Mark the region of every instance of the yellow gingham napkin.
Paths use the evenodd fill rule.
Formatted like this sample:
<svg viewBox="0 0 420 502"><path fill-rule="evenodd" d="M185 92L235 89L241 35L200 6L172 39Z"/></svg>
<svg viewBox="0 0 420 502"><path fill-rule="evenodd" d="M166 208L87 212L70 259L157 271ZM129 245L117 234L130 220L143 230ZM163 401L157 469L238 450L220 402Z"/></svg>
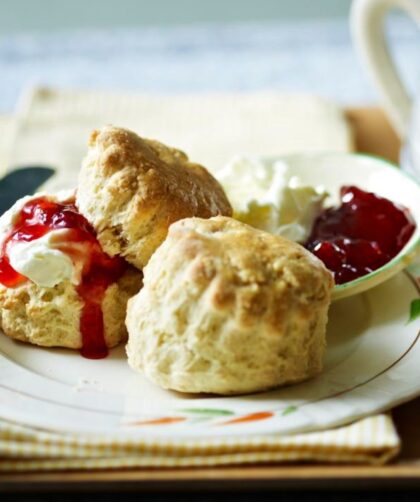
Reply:
<svg viewBox="0 0 420 502"><path fill-rule="evenodd" d="M63 434L41 431L6 422L0 420L0 471L125 468L132 467L170 467L215 466L235 464L248 464L284 462L312 461L334 463L359 463L382 464L388 461L399 452L400 442L391 418L387 415L382 414L361 420L351 425L327 431L283 436L275 435L222 438L203 440L185 440L181 443L168 440L154 440L123 439L77 434Z"/></svg>
<svg viewBox="0 0 420 502"><path fill-rule="evenodd" d="M111 124L132 129L142 136L156 139L187 152L190 158L215 172L222 167L235 155L278 155L300 151L333 151L342 152L352 150L353 142L351 131L340 108L331 102L315 96L274 93L159 96L159 95L112 94L96 91L79 91L33 88L24 93L17 108L14 139L9 150L9 165L47 164L57 169L57 175L46 184L48 189L72 188L76 183L81 161L86 152L88 138L91 131L106 124Z"/></svg>
<svg viewBox="0 0 420 502"><path fill-rule="evenodd" d="M114 95L85 91L66 91L47 89L34 89L21 100L16 118L0 117L0 163L1 167L31 164L49 164L58 169L58 175L48 183L48 189L74 186L89 131L108 122L131 128L146 136L153 137L186 150L192 158L215 170L236 153L257 154L281 154L304 149L311 151L334 150L347 151L352 148L351 133L339 108L318 98L307 96L287 96L280 94L231 96L157 97ZM383 464L399 452L400 441L390 415L380 414L340 428L319 432L283 436L275 435L218 438L205 440L187 440L175 443L168 440L145 440L77 434L66 434L34 429L0 419L0 471L125 468L134 467L175 467L308 461Z"/></svg>

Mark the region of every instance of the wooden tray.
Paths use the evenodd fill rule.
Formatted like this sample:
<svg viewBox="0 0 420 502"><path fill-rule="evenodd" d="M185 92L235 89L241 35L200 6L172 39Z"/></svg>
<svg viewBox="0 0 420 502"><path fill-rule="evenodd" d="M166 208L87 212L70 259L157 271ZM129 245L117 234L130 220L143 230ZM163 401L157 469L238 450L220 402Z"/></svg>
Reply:
<svg viewBox="0 0 420 502"><path fill-rule="evenodd" d="M420 487L420 438L418 420L420 416L420 398L393 409L393 414L402 442L402 453L393 464L379 467L360 466L310 465L311 464L176 469L145 469L85 472L0 474L0 491L119 491L124 490L147 491L154 490L159 491L226 490L231 489L248 491L257 489L296 488L300 489L349 487L354 488L398 486L411 487ZM398 163L399 141L381 111L375 108L348 109L348 115L354 127L356 138L357 150L384 156Z"/></svg>

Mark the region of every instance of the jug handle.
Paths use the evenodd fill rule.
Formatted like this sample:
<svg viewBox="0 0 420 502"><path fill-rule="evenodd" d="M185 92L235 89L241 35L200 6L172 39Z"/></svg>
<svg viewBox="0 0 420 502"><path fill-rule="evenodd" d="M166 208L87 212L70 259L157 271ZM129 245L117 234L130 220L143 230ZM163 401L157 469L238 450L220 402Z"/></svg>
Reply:
<svg viewBox="0 0 420 502"><path fill-rule="evenodd" d="M385 36L384 24L387 14L394 8L400 9L417 21L420 27L420 0L355 0L352 5L350 20L352 36L354 44L361 57L362 61L376 88L381 98L384 108L401 139L406 137L411 114L412 100L403 84L390 55Z"/></svg>

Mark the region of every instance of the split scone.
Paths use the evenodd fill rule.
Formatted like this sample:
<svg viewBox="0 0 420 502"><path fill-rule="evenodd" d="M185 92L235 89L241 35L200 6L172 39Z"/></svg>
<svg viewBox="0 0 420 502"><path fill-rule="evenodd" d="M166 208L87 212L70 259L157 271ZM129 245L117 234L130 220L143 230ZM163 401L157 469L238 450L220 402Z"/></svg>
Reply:
<svg viewBox="0 0 420 502"><path fill-rule="evenodd" d="M105 357L108 349L127 339L125 324L127 300L141 288L142 274L120 258L111 258L102 251L92 228L83 216L79 214L74 204L74 192L56 195L37 194L20 200L0 218L0 320L3 331L9 337L41 346L80 349L83 355L90 358Z"/></svg>
<svg viewBox="0 0 420 502"><path fill-rule="evenodd" d="M322 262L298 244L280 237L253 228L230 218L216 217L210 219L188 218L171 225L167 239L154 254L144 270L144 285L142 290L128 302L127 323L129 338L127 349L129 363L131 367L144 373L150 380L164 388L193 393L239 394L265 390L310 378L321 372L328 310L333 278Z"/></svg>
<svg viewBox="0 0 420 502"><path fill-rule="evenodd" d="M90 148L81 168L76 202L80 211L94 227L101 246L110 256L120 255L137 268L143 269L150 257L165 238L170 224L180 219L192 216L207 218L218 215L232 215L232 209L221 186L204 167L190 162L184 153L155 141L141 138L134 133L124 129L109 126L92 133L89 144Z"/></svg>

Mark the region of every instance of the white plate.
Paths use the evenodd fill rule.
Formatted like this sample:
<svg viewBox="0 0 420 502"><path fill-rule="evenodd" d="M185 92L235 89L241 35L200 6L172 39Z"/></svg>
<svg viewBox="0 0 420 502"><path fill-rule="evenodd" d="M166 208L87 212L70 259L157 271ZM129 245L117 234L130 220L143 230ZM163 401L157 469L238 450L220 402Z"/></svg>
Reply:
<svg viewBox="0 0 420 502"><path fill-rule="evenodd" d="M164 391L147 382L142 376L128 369L123 347L113 350L109 358L96 361L84 359L75 352L57 349L48 350L13 342L0 333L0 417L37 427L76 432L105 432L109 434L132 434L149 439L153 437L169 437L176 440L196 436L223 436L235 434L287 433L328 427L349 422L355 419L387 408L420 394L420 344L419 337L420 319L407 324L411 302L419 296L419 288L414 278L406 273L400 273L385 283L365 293L335 302L331 308L328 329L328 345L324 373L316 379L276 391L239 397L197 397Z"/></svg>

